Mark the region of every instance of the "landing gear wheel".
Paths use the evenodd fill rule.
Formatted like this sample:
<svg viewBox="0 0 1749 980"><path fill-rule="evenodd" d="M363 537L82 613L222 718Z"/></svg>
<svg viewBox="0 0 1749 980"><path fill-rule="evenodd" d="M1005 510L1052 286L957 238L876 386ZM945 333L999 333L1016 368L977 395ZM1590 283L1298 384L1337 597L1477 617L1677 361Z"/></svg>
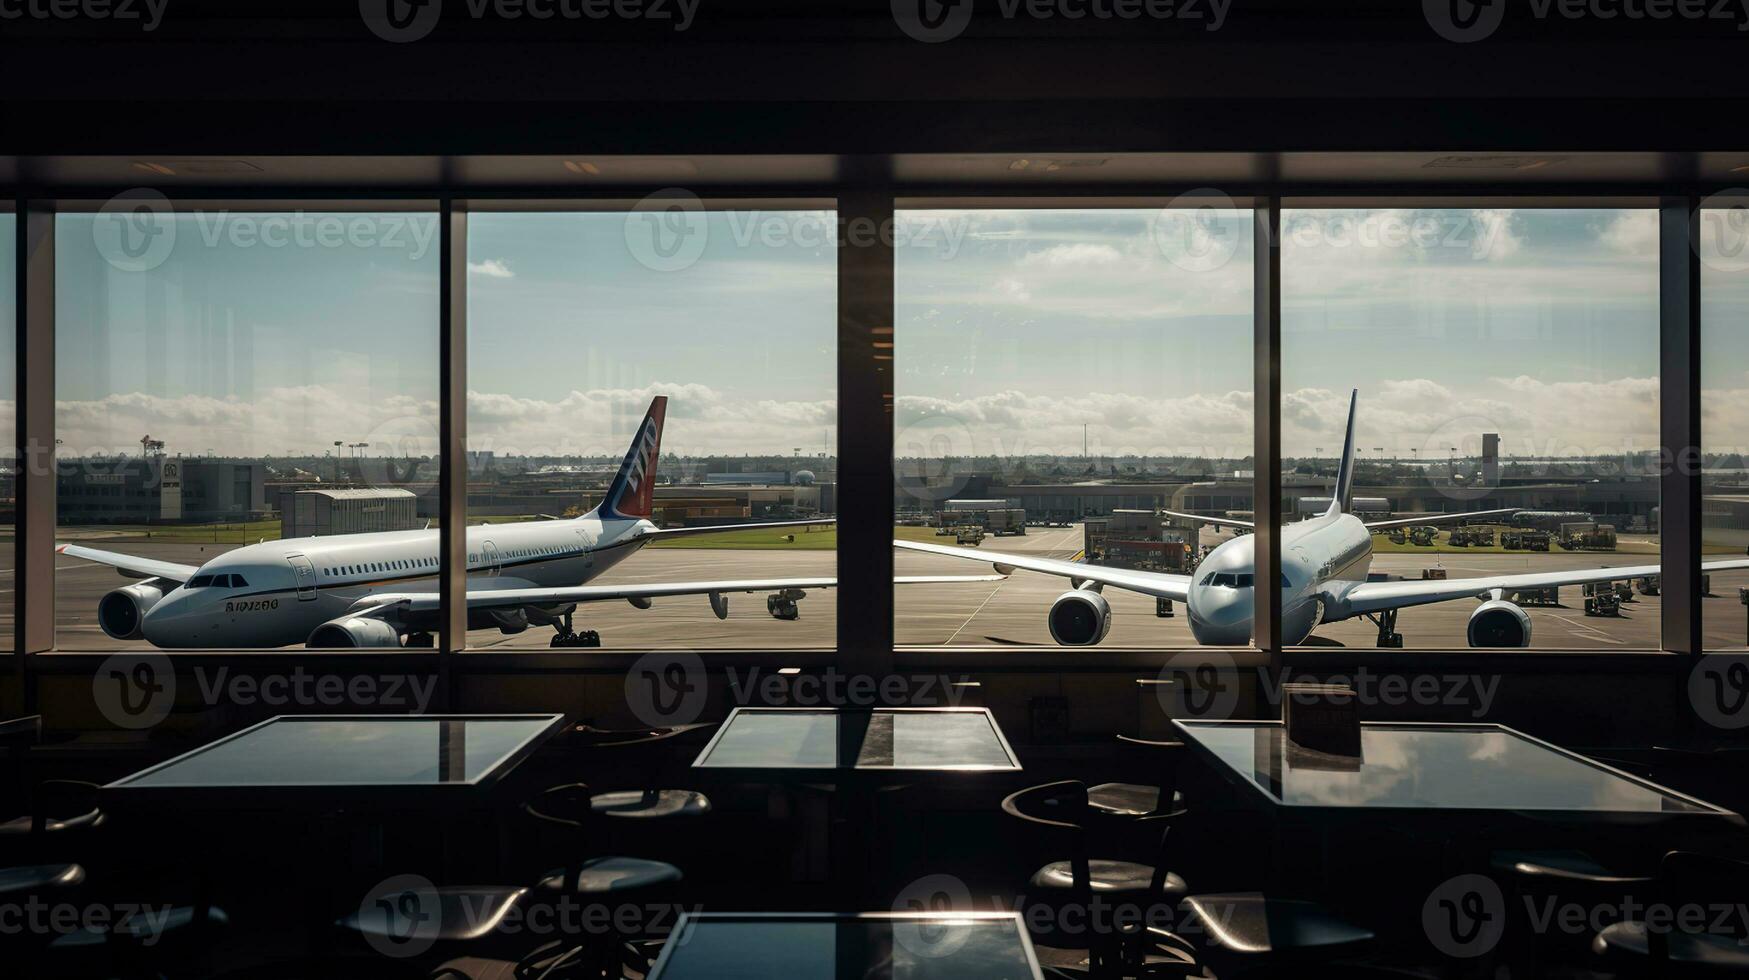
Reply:
<svg viewBox="0 0 1749 980"><path fill-rule="evenodd" d="M579 632L561 632L556 634L550 642L550 648L597 648L601 646L600 634L592 629Z"/></svg>
<svg viewBox="0 0 1749 980"><path fill-rule="evenodd" d="M1373 621L1378 628L1378 634L1376 646L1380 648L1394 648L1399 649L1404 646L1403 636L1395 630L1398 610L1390 609L1366 617Z"/></svg>

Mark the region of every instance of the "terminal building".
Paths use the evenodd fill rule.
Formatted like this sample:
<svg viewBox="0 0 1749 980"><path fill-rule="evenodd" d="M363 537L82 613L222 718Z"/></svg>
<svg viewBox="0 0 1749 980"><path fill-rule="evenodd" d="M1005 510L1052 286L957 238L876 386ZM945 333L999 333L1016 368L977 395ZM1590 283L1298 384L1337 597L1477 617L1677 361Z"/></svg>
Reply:
<svg viewBox="0 0 1749 980"><path fill-rule="evenodd" d="M65 459L57 461L56 506L58 522L63 525L99 524L202 523L257 520L271 511L265 493L266 465L258 460L199 457L156 456L145 457Z"/></svg>
<svg viewBox="0 0 1749 980"><path fill-rule="evenodd" d="M317 488L282 492L279 496L282 538L309 537L387 531L413 530L423 526L415 494L405 489L393 488Z"/></svg>

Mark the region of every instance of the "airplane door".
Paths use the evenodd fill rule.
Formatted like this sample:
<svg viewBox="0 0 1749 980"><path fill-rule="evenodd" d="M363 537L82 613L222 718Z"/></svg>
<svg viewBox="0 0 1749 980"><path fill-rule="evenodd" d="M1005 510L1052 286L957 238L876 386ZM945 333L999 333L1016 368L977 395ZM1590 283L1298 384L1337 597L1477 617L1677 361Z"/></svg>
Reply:
<svg viewBox="0 0 1749 980"><path fill-rule="evenodd" d="M482 574L487 577L493 577L499 574L501 561L500 554L493 542L488 540L483 542L482 553Z"/></svg>
<svg viewBox="0 0 1749 980"><path fill-rule="evenodd" d="M288 555L287 559L294 571L296 583L296 592L298 601L312 601L317 598L316 587L316 575L312 564L304 555Z"/></svg>
<svg viewBox="0 0 1749 980"><path fill-rule="evenodd" d="M579 529L575 532L582 548L582 556L583 566L586 570L592 568L594 564L593 548L595 542L588 531Z"/></svg>

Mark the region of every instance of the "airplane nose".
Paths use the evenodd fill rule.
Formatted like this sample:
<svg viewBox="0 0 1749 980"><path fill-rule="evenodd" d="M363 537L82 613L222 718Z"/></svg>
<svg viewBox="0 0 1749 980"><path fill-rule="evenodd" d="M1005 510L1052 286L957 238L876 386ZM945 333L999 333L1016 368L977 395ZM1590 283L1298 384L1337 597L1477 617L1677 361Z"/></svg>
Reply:
<svg viewBox="0 0 1749 980"><path fill-rule="evenodd" d="M189 596L178 590L161 600L146 612L140 626L142 635L155 646L166 648L187 647L188 620L192 610Z"/></svg>
<svg viewBox="0 0 1749 980"><path fill-rule="evenodd" d="M1251 641L1252 623L1253 589L1208 589L1196 595L1196 601L1188 603L1193 634L1200 643L1206 645L1246 645Z"/></svg>

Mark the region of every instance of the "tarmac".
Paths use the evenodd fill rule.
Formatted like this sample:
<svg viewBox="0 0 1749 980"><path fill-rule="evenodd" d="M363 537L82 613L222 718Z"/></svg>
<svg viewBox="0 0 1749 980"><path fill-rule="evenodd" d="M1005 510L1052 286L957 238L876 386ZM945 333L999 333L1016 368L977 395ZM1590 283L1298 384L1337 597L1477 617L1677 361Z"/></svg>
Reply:
<svg viewBox="0 0 1749 980"><path fill-rule="evenodd" d="M705 596L659 599L646 611L622 602L592 603L578 610L577 627L599 630L605 649L781 650L830 648L836 637L836 592L822 589L800 601L801 618L786 623L768 615L763 594L731 595L729 619L717 621ZM1014 646L1051 645L1045 616L1055 598L1069 587L1061 578L1018 570L1004 582L900 586L895 596L897 643L907 646ZM645 549L594 583L827 575L835 571L835 553L823 551ZM1637 594L1617 618L1586 616L1579 587L1565 587L1558 607L1530 607L1533 650L1641 650L1658 648L1662 600ZM143 641L114 641L103 634L94 619L99 598L127 581L112 569L62 556L57 558L57 644L65 650L109 650L150 647ZM1644 554L1558 553L1544 554L1376 554L1372 570L1419 578L1423 568L1442 566L1451 578L1574 567L1643 564L1652 559ZM1101 648L1176 648L1196 645L1181 603L1172 618L1158 618L1153 599L1113 589L1105 593L1112 608L1113 625ZM1478 603L1461 600L1403 610L1396 624L1407 649L1465 648L1467 619ZM1711 597L1703 598L1703 623L1708 649L1743 649L1749 628L1749 608L1738 602L1737 588L1749 585L1749 571L1713 574ZM1082 530L1075 528L1031 528L1026 536L986 538L979 550L1070 558L1080 551ZM198 564L229 548L225 545L150 542L135 538L91 543L144 556ZM990 567L937 556L901 553L896 558L897 574L984 575ZM1377 628L1363 619L1319 626L1307 645L1372 648ZM552 631L544 627L509 636L492 629L469 632L470 647L484 649L548 649ZM13 584L10 569L0 569L0 588L10 595ZM11 610L8 603L0 615L0 632L10 633Z"/></svg>

